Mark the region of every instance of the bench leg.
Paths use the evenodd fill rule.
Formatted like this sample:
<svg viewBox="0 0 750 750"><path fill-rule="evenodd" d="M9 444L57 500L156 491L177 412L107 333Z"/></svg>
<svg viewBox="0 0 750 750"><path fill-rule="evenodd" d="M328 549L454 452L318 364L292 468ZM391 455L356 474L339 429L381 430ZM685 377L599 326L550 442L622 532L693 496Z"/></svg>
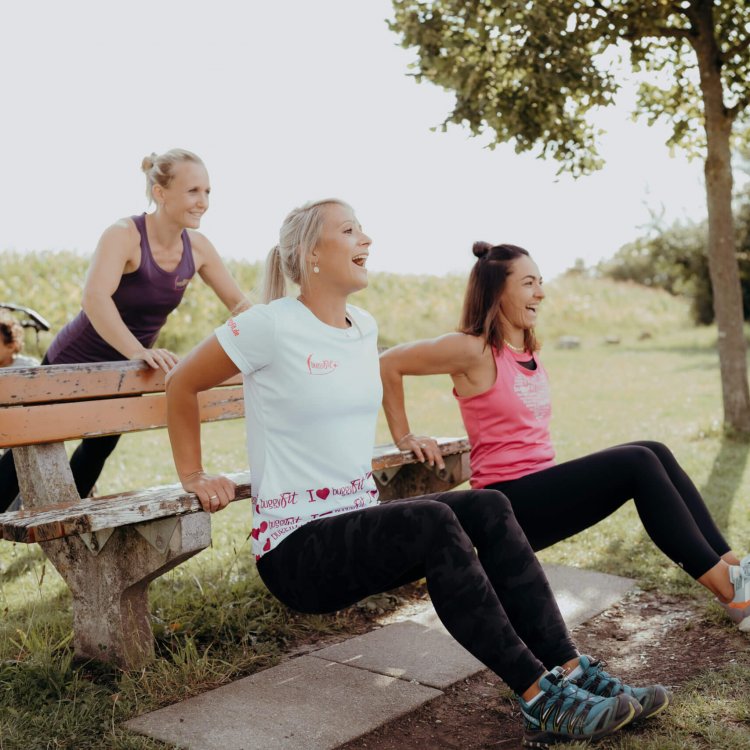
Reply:
<svg viewBox="0 0 750 750"><path fill-rule="evenodd" d="M93 551L77 536L41 543L42 548L70 588L73 599L74 648L77 656L112 662L125 669L138 669L154 656L154 646L148 607L148 583L208 546L211 541L211 519L208 513L196 513L179 518L169 539L155 543L155 534L141 534L134 525L115 529L98 551ZM13 454L17 466L21 493L28 508L39 508L54 503L79 501L63 443L55 443L15 448Z"/></svg>
<svg viewBox="0 0 750 750"><path fill-rule="evenodd" d="M197 513L180 518L166 550L161 553L133 527L116 528L100 552L94 555L78 537L44 543L42 547L70 588L73 600L74 649L78 657L112 662L124 669L139 669L154 656L154 644L148 605L148 586L150 582L208 546L211 540L210 514Z"/></svg>
<svg viewBox="0 0 750 750"><path fill-rule="evenodd" d="M420 496L440 492L448 491L469 480L470 473L469 452L445 456L446 468L442 473L422 463L406 464L392 469L373 473L379 492L380 501L385 502L395 499Z"/></svg>

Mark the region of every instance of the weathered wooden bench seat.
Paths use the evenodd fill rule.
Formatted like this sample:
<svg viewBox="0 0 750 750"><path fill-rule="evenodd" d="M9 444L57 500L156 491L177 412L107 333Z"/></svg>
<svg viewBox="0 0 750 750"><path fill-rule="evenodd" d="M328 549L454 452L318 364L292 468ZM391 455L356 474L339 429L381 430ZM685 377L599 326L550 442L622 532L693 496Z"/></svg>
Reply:
<svg viewBox="0 0 750 750"><path fill-rule="evenodd" d="M64 440L149 430L166 426L166 408L163 373L136 361L99 364L0 369L0 447L12 448L25 508L20 511L0 514L0 535L7 541L40 544L72 591L75 653L80 657L112 661L125 668L137 668L153 656L154 649L148 607L148 583L208 546L211 540L211 515L203 512L196 497L177 484L82 500L76 491L64 446ZM417 462L414 454L401 452L394 445L378 446L373 454L373 472L383 500L447 490L469 479L468 444L464 438L439 438L447 469L438 472ZM245 416L240 377L200 394L201 421L208 422ZM237 501L251 497L250 472L231 475L238 486Z"/></svg>

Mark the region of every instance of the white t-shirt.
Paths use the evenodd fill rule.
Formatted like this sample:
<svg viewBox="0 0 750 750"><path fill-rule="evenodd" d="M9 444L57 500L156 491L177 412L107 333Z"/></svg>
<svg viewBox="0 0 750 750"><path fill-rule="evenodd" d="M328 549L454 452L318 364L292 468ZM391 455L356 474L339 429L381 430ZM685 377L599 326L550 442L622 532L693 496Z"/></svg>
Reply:
<svg viewBox="0 0 750 750"><path fill-rule="evenodd" d="M325 324L297 299L283 298L267 304L256 305L216 329L216 338L243 375L247 439L253 497L253 551L257 560L300 526L321 516L349 512L379 502L371 466L377 413L382 395L377 348L377 324L366 311L347 305L351 328L341 329Z"/></svg>
<svg viewBox="0 0 750 750"><path fill-rule="evenodd" d="M14 358L9 367L28 367L37 366L40 364L39 361L31 357L24 355L17 354Z"/></svg>

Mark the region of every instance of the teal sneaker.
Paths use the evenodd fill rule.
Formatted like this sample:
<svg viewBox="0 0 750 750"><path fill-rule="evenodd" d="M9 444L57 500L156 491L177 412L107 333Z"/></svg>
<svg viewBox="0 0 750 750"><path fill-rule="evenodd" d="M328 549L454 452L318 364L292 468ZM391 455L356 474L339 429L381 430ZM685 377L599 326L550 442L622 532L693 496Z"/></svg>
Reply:
<svg viewBox="0 0 750 750"><path fill-rule="evenodd" d="M745 626L750 622L750 554L742 559L739 566L733 565L729 566L729 576L735 591L734 597L732 601L723 605L732 620L740 625L741 630L746 630Z"/></svg>
<svg viewBox="0 0 750 750"><path fill-rule="evenodd" d="M560 666L543 676L539 683L542 692L529 702L517 696L524 719L524 731L523 746L530 748L545 748L550 744L575 740L597 739L619 729L631 721L636 714L637 701L623 693L610 697L596 696L568 681L564 676L565 670Z"/></svg>
<svg viewBox="0 0 750 750"><path fill-rule="evenodd" d="M595 695L607 697L623 694L636 699L642 710L636 714L635 719L644 719L654 716L666 708L670 702L670 695L664 687L657 684L645 687L632 687L623 683L620 679L611 675L604 669L606 663L586 655L580 655L580 665L566 674L569 681Z"/></svg>

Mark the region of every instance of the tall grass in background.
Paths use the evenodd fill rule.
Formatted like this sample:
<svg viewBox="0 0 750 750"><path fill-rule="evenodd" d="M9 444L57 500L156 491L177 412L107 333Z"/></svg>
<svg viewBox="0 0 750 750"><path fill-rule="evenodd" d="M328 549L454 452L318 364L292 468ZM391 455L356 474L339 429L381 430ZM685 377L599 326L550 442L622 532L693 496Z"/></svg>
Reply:
<svg viewBox="0 0 750 750"><path fill-rule="evenodd" d="M272 664L300 639L347 632L353 621L352 610L329 617L295 616L277 603L259 582L249 550L250 515L246 503L237 503L213 518L213 546L151 585L152 612L159 658L142 673L130 674L76 668L71 659L71 602L63 584L37 547L0 543L0 748L165 748L161 743L132 736L118 728L122 720ZM746 552L750 535L750 480L747 444L727 439L720 429L721 397L714 328L693 328L688 322L688 303L659 291L570 273L549 283L541 317L542 356L551 377L554 401L553 436L560 461L634 439L657 439L668 444L704 494L718 522L740 552ZM541 553L542 560L575 565L637 578L641 585L702 601L709 616L715 611L709 597L675 566L667 562L645 536L633 508L626 506L597 527ZM370 286L352 301L372 312L379 321L382 346L455 330L465 281L460 276L436 277L372 274ZM88 259L69 253L0 254L0 298L34 307L52 322L54 332L77 311ZM165 431L124 436L98 483L100 494L176 481ZM415 431L447 435L464 434L447 377L412 378L406 383L411 426ZM226 318L222 304L196 279L179 309L171 317L159 343L183 354ZM232 421L204 426L206 469L218 472L245 466L244 425ZM245 290L259 286L260 266L230 262L231 269ZM580 338L579 350L557 349L556 342L563 334ZM630 747L667 747L671 735L663 734L652 745L635 737ZM691 727L670 723L665 730L690 739ZM381 413L378 424L378 440L390 440ZM721 728L721 719L702 718L709 730ZM704 699L686 697L688 708ZM606 344L606 338L619 337L620 344ZM41 340L42 353L50 338Z"/></svg>
<svg viewBox="0 0 750 750"><path fill-rule="evenodd" d="M584 275L570 273L548 284L540 328L541 336L552 344L560 335L575 335L590 338L613 334L629 337L645 332L656 334L690 326L685 301L635 284L605 280L594 281ZM369 288L352 297L352 302L370 311L378 319L381 346L390 346L403 341L433 336L456 329L458 321L466 278L457 274L444 277L371 273ZM31 253L0 252L0 301L15 302L35 309L51 322L52 332L40 335L39 346L30 332L26 346L37 353L43 353L55 333L78 312L89 258L69 251ZM226 309L199 277L190 284L180 306L170 317L159 339L159 345L183 355L226 319ZM241 287L258 302L263 264L229 260L227 265Z"/></svg>

